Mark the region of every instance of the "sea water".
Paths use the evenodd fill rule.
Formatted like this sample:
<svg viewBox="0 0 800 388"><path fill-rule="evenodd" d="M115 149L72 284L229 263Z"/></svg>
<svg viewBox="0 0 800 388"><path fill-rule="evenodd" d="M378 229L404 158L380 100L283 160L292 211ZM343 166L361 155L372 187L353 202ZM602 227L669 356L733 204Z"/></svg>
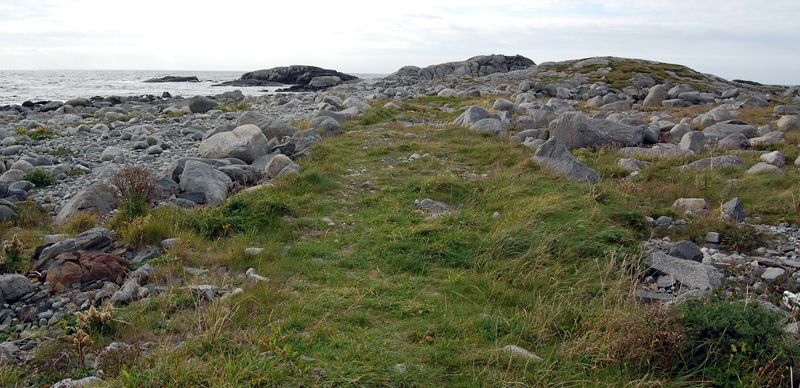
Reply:
<svg viewBox="0 0 800 388"><path fill-rule="evenodd" d="M246 71L165 71L143 70L0 70L0 106L18 104L28 101L65 101L77 97L90 98L96 96L132 96L149 95L160 96L167 91L173 96L191 97L197 95L216 95L227 91L240 90L246 95L257 96L273 93L283 86L265 87L218 86L212 86L221 82L239 79ZM159 83L146 83L142 81L165 76L196 76L201 82ZM380 76L376 74L352 74L361 78L376 78Z"/></svg>

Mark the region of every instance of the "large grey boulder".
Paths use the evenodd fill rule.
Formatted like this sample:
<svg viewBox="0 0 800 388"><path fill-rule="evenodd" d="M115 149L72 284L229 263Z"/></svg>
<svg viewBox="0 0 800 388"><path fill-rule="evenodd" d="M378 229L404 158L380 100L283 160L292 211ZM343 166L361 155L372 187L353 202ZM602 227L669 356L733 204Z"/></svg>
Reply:
<svg viewBox="0 0 800 388"><path fill-rule="evenodd" d="M225 158L236 158L248 163L252 163L257 157L267 154L269 141L265 136L260 128L252 124L248 124L237 127L231 132L219 133L204 140L199 146L197 152L199 157L220 159Z"/></svg>
<svg viewBox="0 0 800 388"><path fill-rule="evenodd" d="M729 120L715 124L703 130L703 134L708 138L712 138L719 139L724 138L732 134L737 133L741 134L748 138L756 135L757 129L752 125L740 120Z"/></svg>
<svg viewBox="0 0 800 388"><path fill-rule="evenodd" d="M230 161L226 159L218 159L200 158L188 157L186 158L180 158L170 163L164 170L164 174L175 182L180 182L180 178L187 161L192 160L203 162L217 168L231 165Z"/></svg>
<svg viewBox="0 0 800 388"><path fill-rule="evenodd" d="M216 101L211 99L203 96L195 96L190 99L189 104L189 108L192 113L205 113L211 110L216 106L221 105Z"/></svg>
<svg viewBox="0 0 800 388"><path fill-rule="evenodd" d="M693 151L696 154L700 153L704 148L706 143L706 139L705 135L701 132L697 131L690 131L682 136L679 146L680 149L685 149Z"/></svg>
<svg viewBox="0 0 800 388"><path fill-rule="evenodd" d="M492 135L498 136L506 133L509 124L507 124L498 119L492 118L488 118L479 121L470 126L470 130L472 130L481 133L488 133Z"/></svg>
<svg viewBox="0 0 800 388"><path fill-rule="evenodd" d="M685 134L693 131L694 129L692 126L686 123L682 123L676 125L671 128L669 132L671 137L677 139L681 139Z"/></svg>
<svg viewBox="0 0 800 388"><path fill-rule="evenodd" d="M569 179L575 181L593 183L599 182L601 178L599 174L589 167L581 163L569 150L564 143L556 138L552 137L539 147L532 158L536 162L542 164L551 170L564 175Z"/></svg>
<svg viewBox="0 0 800 388"><path fill-rule="evenodd" d="M580 112L565 112L549 123L550 136L558 139L570 149L585 148L596 148L608 145L617 146L638 146L642 144L645 134L645 128L641 126L631 126L606 120L592 118Z"/></svg>
<svg viewBox="0 0 800 388"><path fill-rule="evenodd" d="M699 160L689 164L680 167L681 171L688 171L700 169L718 169L736 166L747 168L747 165L739 157L732 155L726 155L724 156L707 158Z"/></svg>
<svg viewBox="0 0 800 388"><path fill-rule="evenodd" d="M530 138L546 141L548 140L550 135L548 129L539 128L537 129L527 129L519 132L515 134L511 139L518 142L523 142L527 139Z"/></svg>
<svg viewBox="0 0 800 388"><path fill-rule="evenodd" d="M663 85L656 85L650 89L645 99L644 98L643 106L648 107L662 107L661 103L669 97L667 92Z"/></svg>
<svg viewBox="0 0 800 388"><path fill-rule="evenodd" d="M652 253L647 260L647 265L659 275L671 275L678 282L682 284L685 288L704 290L711 290L724 284L726 277L713 266L694 261L674 257L661 253Z"/></svg>
<svg viewBox="0 0 800 388"><path fill-rule="evenodd" d="M736 222L741 222L745 221L746 215L743 208L741 199L738 197L736 197L731 200L725 203L721 207L721 212L723 218L729 221Z"/></svg>
<svg viewBox="0 0 800 388"><path fill-rule="evenodd" d="M761 155L760 158L763 162L771 164L779 167L786 164L786 158L781 152L776 150L776 151L771 152Z"/></svg>
<svg viewBox="0 0 800 388"><path fill-rule="evenodd" d="M800 117L792 115L788 115L780 118L777 123L778 130L783 132L800 129Z"/></svg>
<svg viewBox="0 0 800 388"><path fill-rule="evenodd" d="M123 156L123 150L117 147L113 146L108 146L110 147L105 148L101 154L100 159L102 161L113 161L115 158Z"/></svg>
<svg viewBox="0 0 800 388"><path fill-rule="evenodd" d="M703 258L703 253L697 245L691 241L687 240L683 240L673 244L673 245L669 252L669 256L676 257L681 259L694 261L697 262L702 262Z"/></svg>
<svg viewBox="0 0 800 388"><path fill-rule="evenodd" d="M97 182L80 191L68 201L58 213L53 221L54 225L58 226L66 224L69 220L83 213L89 213L101 217L116 209L118 201L115 191L108 185L101 182Z"/></svg>
<svg viewBox="0 0 800 388"><path fill-rule="evenodd" d="M224 173L216 170L206 163L194 160L186 160L180 179L179 185L182 192L200 192L204 193L210 206L215 206L222 202L227 196L228 191L232 184L232 180Z"/></svg>
<svg viewBox="0 0 800 388"><path fill-rule="evenodd" d="M330 117L324 116L319 116L321 117L316 117L310 120L308 124L308 128L316 129L321 135L330 136L334 136L342 134L343 132L339 123L334 119Z"/></svg>
<svg viewBox="0 0 800 388"><path fill-rule="evenodd" d="M35 290L36 286L28 279L25 276L17 274L5 274L0 276L0 305L7 303L14 303L25 295Z"/></svg>
<svg viewBox="0 0 800 388"><path fill-rule="evenodd" d="M454 120L454 125L460 126L469 127L481 120L490 118L499 119L499 116L495 114L491 114L483 108L476 106L469 106L459 117Z"/></svg>
<svg viewBox="0 0 800 388"><path fill-rule="evenodd" d="M293 164L290 158L286 156L281 154L277 154L270 160L264 170L264 175L270 178L275 178L285 168Z"/></svg>
<svg viewBox="0 0 800 388"><path fill-rule="evenodd" d="M291 136L300 130L278 119L269 117L263 114L253 111L247 111L238 118L237 125L240 126L247 124L253 124L260 128L262 132L267 139L277 138L279 139L285 136Z"/></svg>
<svg viewBox="0 0 800 388"><path fill-rule="evenodd" d="M781 174L785 173L778 167L774 165L763 162L759 162L753 166L744 173L749 174L758 174L762 173Z"/></svg>
<svg viewBox="0 0 800 388"><path fill-rule="evenodd" d="M295 144L295 148L296 152L301 150L306 149L316 144L324 142L320 134L317 130L313 128L297 132L291 139L291 142Z"/></svg>
<svg viewBox="0 0 800 388"><path fill-rule="evenodd" d="M496 111L508 111L510 112L514 110L514 103L508 100L502 98L498 98L494 103L491 108Z"/></svg>
<svg viewBox="0 0 800 388"><path fill-rule="evenodd" d="M718 149L725 150L736 150L745 148L750 146L750 142L744 134L738 133L732 133L719 141L718 145Z"/></svg>
<svg viewBox="0 0 800 388"><path fill-rule="evenodd" d="M325 88L338 85L342 83L342 79L340 77L333 75L329 76L320 76L312 78L309 82L308 85L315 88Z"/></svg>

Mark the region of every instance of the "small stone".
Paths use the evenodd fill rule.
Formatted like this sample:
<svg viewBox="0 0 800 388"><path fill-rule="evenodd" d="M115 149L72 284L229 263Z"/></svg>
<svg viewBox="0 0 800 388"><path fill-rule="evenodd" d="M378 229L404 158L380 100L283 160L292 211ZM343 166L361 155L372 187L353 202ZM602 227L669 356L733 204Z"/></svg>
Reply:
<svg viewBox="0 0 800 388"><path fill-rule="evenodd" d="M769 268L761 275L762 279L763 279L769 282L773 282L777 281L778 278L784 275L786 271L785 270L781 268L771 267L772 268Z"/></svg>
<svg viewBox="0 0 800 388"><path fill-rule="evenodd" d="M542 358L518 346L514 345L508 345L503 349L509 353L513 356L518 356L527 359L531 361L542 361Z"/></svg>
<svg viewBox="0 0 800 388"><path fill-rule="evenodd" d="M259 254L265 250L262 248L254 247L250 247L252 248L247 248L244 250L244 254L250 256L255 256Z"/></svg>
<svg viewBox="0 0 800 388"><path fill-rule="evenodd" d="M183 267L183 270L187 273L193 276L200 276L205 275L209 273L209 269L203 269L188 267Z"/></svg>
<svg viewBox="0 0 800 388"><path fill-rule="evenodd" d="M407 366L404 364L396 364L391 368L391 372L399 374L403 374L407 372Z"/></svg>
<svg viewBox="0 0 800 388"><path fill-rule="evenodd" d="M161 246L165 248L169 248L173 246L174 246L180 242L180 238L172 238L168 239L165 239L160 242Z"/></svg>
<svg viewBox="0 0 800 388"><path fill-rule="evenodd" d="M312 263L319 264L325 264L326 262L327 261L323 258L315 258L311 260Z"/></svg>

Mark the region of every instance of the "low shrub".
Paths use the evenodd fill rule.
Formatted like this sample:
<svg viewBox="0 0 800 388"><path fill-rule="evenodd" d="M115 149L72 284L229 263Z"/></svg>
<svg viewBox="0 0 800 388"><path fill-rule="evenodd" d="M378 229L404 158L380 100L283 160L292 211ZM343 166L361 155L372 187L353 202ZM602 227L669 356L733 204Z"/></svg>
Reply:
<svg viewBox="0 0 800 388"><path fill-rule="evenodd" d="M23 179L28 181L34 184L37 188L41 188L49 186L55 184L55 174L50 174L42 170L35 170L23 176Z"/></svg>
<svg viewBox="0 0 800 388"><path fill-rule="evenodd" d="M779 316L766 310L759 303L739 301L734 302L698 299L688 301L677 308L682 315L681 322L685 329L684 354L674 365L675 372L701 371L704 380L711 381L715 387L785 387L794 386L798 381L792 382L790 378L790 367L800 360L800 350L796 346L797 340L792 338L781 328Z"/></svg>
<svg viewBox="0 0 800 388"><path fill-rule="evenodd" d="M120 204L120 214L123 219L130 220L147 213L152 202L156 199L159 192L158 179L155 174L143 168L135 166L128 166L112 176L109 180L109 185L116 190Z"/></svg>

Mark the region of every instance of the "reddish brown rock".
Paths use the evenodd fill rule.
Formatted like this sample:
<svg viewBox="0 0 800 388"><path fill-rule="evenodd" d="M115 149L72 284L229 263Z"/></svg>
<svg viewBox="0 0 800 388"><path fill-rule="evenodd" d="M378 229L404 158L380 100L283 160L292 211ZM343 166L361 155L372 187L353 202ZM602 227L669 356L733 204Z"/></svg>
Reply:
<svg viewBox="0 0 800 388"><path fill-rule="evenodd" d="M92 252L86 253L63 253L56 256L55 260L47 270L46 281L52 285L54 291L59 292L75 284L101 280L111 281L117 283L121 283L124 278L127 271L128 263L124 258L104 253Z"/></svg>

